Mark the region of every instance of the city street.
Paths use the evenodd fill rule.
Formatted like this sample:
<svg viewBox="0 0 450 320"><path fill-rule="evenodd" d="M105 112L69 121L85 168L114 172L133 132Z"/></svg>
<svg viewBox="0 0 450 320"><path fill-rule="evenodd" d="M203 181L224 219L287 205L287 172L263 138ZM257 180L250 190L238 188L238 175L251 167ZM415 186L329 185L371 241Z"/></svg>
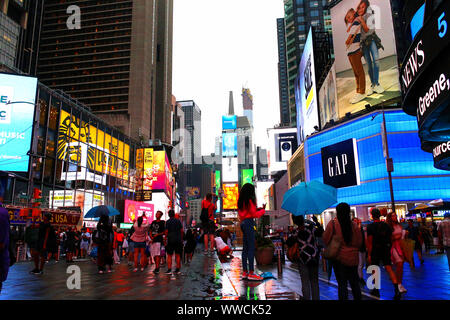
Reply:
<svg viewBox="0 0 450 320"><path fill-rule="evenodd" d="M258 267L257 272L271 272L275 278L261 282L248 282L240 279L241 271L240 251L235 251L235 257L229 262L221 263L217 257L208 257L197 251L190 265L183 265L181 275L164 275L165 267L159 275L152 274L153 266L142 272L133 273L125 260L119 265L115 265L113 273L99 275L95 264L90 261L81 261L76 263L81 269L81 290L69 290L65 284L70 275L66 273L67 264L63 261L56 263L52 261L47 264L43 275L32 275L28 273L33 267L30 262L18 263L13 267L0 295L0 300L99 300L112 299L135 300L298 300L302 299L300 278L295 265L287 261L283 268L283 275L279 277L276 264ZM427 255L424 264L411 271L406 264L404 285L409 291L404 295L403 300L450 300L450 273L447 268L445 255ZM338 300L337 284L334 275L328 284L326 273L322 272L319 275L320 294L321 300ZM383 271L381 290L381 299L391 300L393 295L392 286ZM363 300L378 300L371 296L366 287L363 291Z"/></svg>

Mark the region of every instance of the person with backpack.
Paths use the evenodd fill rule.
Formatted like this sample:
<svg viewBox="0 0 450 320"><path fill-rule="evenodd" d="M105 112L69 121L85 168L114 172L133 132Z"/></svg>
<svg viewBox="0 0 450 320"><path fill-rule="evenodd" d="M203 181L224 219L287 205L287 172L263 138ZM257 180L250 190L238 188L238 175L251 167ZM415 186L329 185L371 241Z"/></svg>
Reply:
<svg viewBox="0 0 450 320"><path fill-rule="evenodd" d="M214 254L215 234L214 212L218 209L215 203L218 199L214 197L214 203L213 200L213 195L210 193L208 193L205 198L202 202L202 208L200 218L202 224L202 228L204 232L204 255L210 255ZM208 241L210 249L208 252Z"/></svg>
<svg viewBox="0 0 450 320"><path fill-rule="evenodd" d="M303 299L308 300L320 300L319 282L318 275L320 250L317 245L315 234L315 226L311 225L305 226L305 220L303 215L297 216L292 215L292 220L298 227L295 239L298 243L299 253L299 261L298 265L302 284L302 289Z"/></svg>
<svg viewBox="0 0 450 320"><path fill-rule="evenodd" d="M354 300L361 300L361 289L359 285L358 269L359 257L358 252L362 243L362 237L361 232L357 224L351 221L350 210L350 206L346 203L341 203L336 206L337 217L329 222L324 233L323 238L324 242L327 247L325 251L325 255L333 260L333 265L338 285L338 292L339 300L348 300L348 290L347 283L350 283Z"/></svg>
<svg viewBox="0 0 450 320"><path fill-rule="evenodd" d="M183 226L180 220L175 217L175 213L172 209L168 211L169 216L169 220L167 220L165 227L165 247L167 255L167 270L164 274L172 274L172 258L175 253L176 269L174 274L179 274L181 266L181 256L183 249L183 237L184 235Z"/></svg>
<svg viewBox="0 0 450 320"><path fill-rule="evenodd" d="M43 221L40 225L39 228L38 245L38 249L40 257L40 262L39 269L37 274L42 274L45 263L48 256L49 249L56 247L56 235L53 226L49 223L52 216L50 213L44 214Z"/></svg>
<svg viewBox="0 0 450 320"><path fill-rule="evenodd" d="M98 270L99 274L103 274L106 270L106 266L109 266L108 273L112 273L113 257L112 245L113 237L113 232L111 224L108 215L101 215L99 221L97 225L97 229L94 234L93 239L94 242L97 246L97 262Z"/></svg>
<svg viewBox="0 0 450 320"><path fill-rule="evenodd" d="M393 299L400 299L400 294L397 278L395 273L392 268L391 254L392 240L392 233L393 231L388 224L380 220L381 214L380 210L374 207L371 211L373 222L367 226L367 260L368 265L379 265L383 264L389 276L394 287L395 294ZM375 288L371 290L372 295L380 297L379 289Z"/></svg>

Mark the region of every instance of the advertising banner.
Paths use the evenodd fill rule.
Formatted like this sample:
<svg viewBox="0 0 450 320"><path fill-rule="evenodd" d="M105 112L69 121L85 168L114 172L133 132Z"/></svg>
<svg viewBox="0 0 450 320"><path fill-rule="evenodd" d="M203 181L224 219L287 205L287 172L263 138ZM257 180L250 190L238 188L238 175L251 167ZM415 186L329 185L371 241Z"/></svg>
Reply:
<svg viewBox="0 0 450 320"><path fill-rule="evenodd" d="M354 113L365 108L367 104L374 106L386 101L400 97L399 75L391 6L389 1L374 1L367 7L366 2L358 0L345 0L331 8L332 31L334 45L338 107L338 115L340 119L348 113Z"/></svg>
<svg viewBox="0 0 450 320"><path fill-rule="evenodd" d="M64 190L50 190L49 195L49 204L50 208L56 209L66 207L80 207L83 218L91 208L104 204L105 196L104 198L104 193L96 190L90 190L78 189L76 190L66 190L64 193Z"/></svg>
<svg viewBox="0 0 450 320"><path fill-rule="evenodd" d="M237 182L239 181L238 162L238 158L223 158L222 161L223 181L224 182Z"/></svg>
<svg viewBox="0 0 450 320"><path fill-rule="evenodd" d="M253 169L243 169L242 172L242 179L241 186L242 186L248 183L253 184L253 179L254 173Z"/></svg>
<svg viewBox="0 0 450 320"><path fill-rule="evenodd" d="M226 210L237 210L237 205L239 194L238 185L239 184L236 183L232 184L223 184L223 190L225 195L223 199L223 209Z"/></svg>
<svg viewBox="0 0 450 320"><path fill-rule="evenodd" d="M299 65L295 88L295 96L297 116L298 141L304 141L305 138L316 131L314 127L319 125L318 105L317 98L316 81L313 46L313 33L311 27L305 44L301 60Z"/></svg>
<svg viewBox="0 0 450 320"><path fill-rule="evenodd" d="M35 109L37 86L37 78L18 76L7 74L0 74L0 170L5 171L28 172L29 158L27 154L30 150L33 131L33 122Z"/></svg>
<svg viewBox="0 0 450 320"><path fill-rule="evenodd" d="M320 117L320 121L322 128L331 120L339 120L338 109L338 103L336 83L336 73L334 64L333 64L322 86L319 91L319 103Z"/></svg>
<svg viewBox="0 0 450 320"><path fill-rule="evenodd" d="M237 127L237 117L236 115L232 115L230 116L223 116L222 119L222 129L225 130L235 130Z"/></svg>
<svg viewBox="0 0 450 320"><path fill-rule="evenodd" d="M151 223L154 219L155 208L154 204L134 201L129 200L125 200L124 219L124 223L132 223L139 217L145 215L143 219L143 223L146 224Z"/></svg>
<svg viewBox="0 0 450 320"><path fill-rule="evenodd" d="M287 170L287 163L294 153L298 147L297 133L297 129L293 128L289 128L285 129L268 129L269 141L269 146L270 150L269 155L270 160L269 163L269 170L271 173L279 171Z"/></svg>
<svg viewBox="0 0 450 320"><path fill-rule="evenodd" d="M95 173L102 173L126 180L128 180L129 172L130 146L93 126L85 122L65 111L61 110L60 126L58 140L57 157L61 160L67 159L72 164L64 171L73 172L70 167L80 166L85 169L77 169ZM82 173L75 176L77 180L85 180L104 183L93 174L85 176ZM74 175L68 174L67 181L75 180ZM65 180L65 174L63 174L61 179Z"/></svg>
<svg viewBox="0 0 450 320"><path fill-rule="evenodd" d="M237 146L238 144L237 133L223 133L222 155L224 157L237 157Z"/></svg>

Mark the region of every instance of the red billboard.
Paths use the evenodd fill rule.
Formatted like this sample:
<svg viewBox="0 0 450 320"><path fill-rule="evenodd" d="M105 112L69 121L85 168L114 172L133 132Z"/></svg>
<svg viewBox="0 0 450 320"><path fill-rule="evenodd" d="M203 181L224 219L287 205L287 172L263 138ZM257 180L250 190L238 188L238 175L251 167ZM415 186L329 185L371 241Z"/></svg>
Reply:
<svg viewBox="0 0 450 320"><path fill-rule="evenodd" d="M133 223L133 221L144 214L145 214L144 220L144 224L151 223L154 219L154 204L147 203L128 200L125 200L124 223Z"/></svg>

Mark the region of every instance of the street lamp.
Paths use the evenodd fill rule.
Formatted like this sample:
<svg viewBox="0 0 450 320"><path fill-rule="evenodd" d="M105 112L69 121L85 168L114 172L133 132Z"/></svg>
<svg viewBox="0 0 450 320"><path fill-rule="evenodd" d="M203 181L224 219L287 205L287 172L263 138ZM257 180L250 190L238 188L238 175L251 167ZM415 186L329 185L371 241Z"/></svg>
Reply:
<svg viewBox="0 0 450 320"><path fill-rule="evenodd" d="M32 149L27 152L27 154L30 158L31 163L30 166L28 177L28 190L27 188L28 203L31 204L32 193L33 187L33 168L34 160L33 162L34 157L45 158L36 154L35 153L35 146L34 148L35 142L33 142L31 148ZM28 104L32 105L36 107L38 106L38 103L34 103L27 101L8 101L7 100L6 105L19 104ZM34 117L32 129L32 133L34 132L38 131L36 126L38 123L38 115L37 110L39 109L35 109L34 114L35 112ZM33 138L33 134L32 134L32 138Z"/></svg>
<svg viewBox="0 0 450 320"><path fill-rule="evenodd" d="M382 105L382 111L381 111L383 119L382 126L382 139L384 154L386 161L386 167L388 174L389 186L390 190L391 204L393 212L395 213L396 209L395 210L395 205L393 189L392 178L392 174L390 174L394 171L393 164L393 160L394 159L390 158L388 145L387 134L384 108ZM377 117L379 113L373 115L371 121L372 121Z"/></svg>

